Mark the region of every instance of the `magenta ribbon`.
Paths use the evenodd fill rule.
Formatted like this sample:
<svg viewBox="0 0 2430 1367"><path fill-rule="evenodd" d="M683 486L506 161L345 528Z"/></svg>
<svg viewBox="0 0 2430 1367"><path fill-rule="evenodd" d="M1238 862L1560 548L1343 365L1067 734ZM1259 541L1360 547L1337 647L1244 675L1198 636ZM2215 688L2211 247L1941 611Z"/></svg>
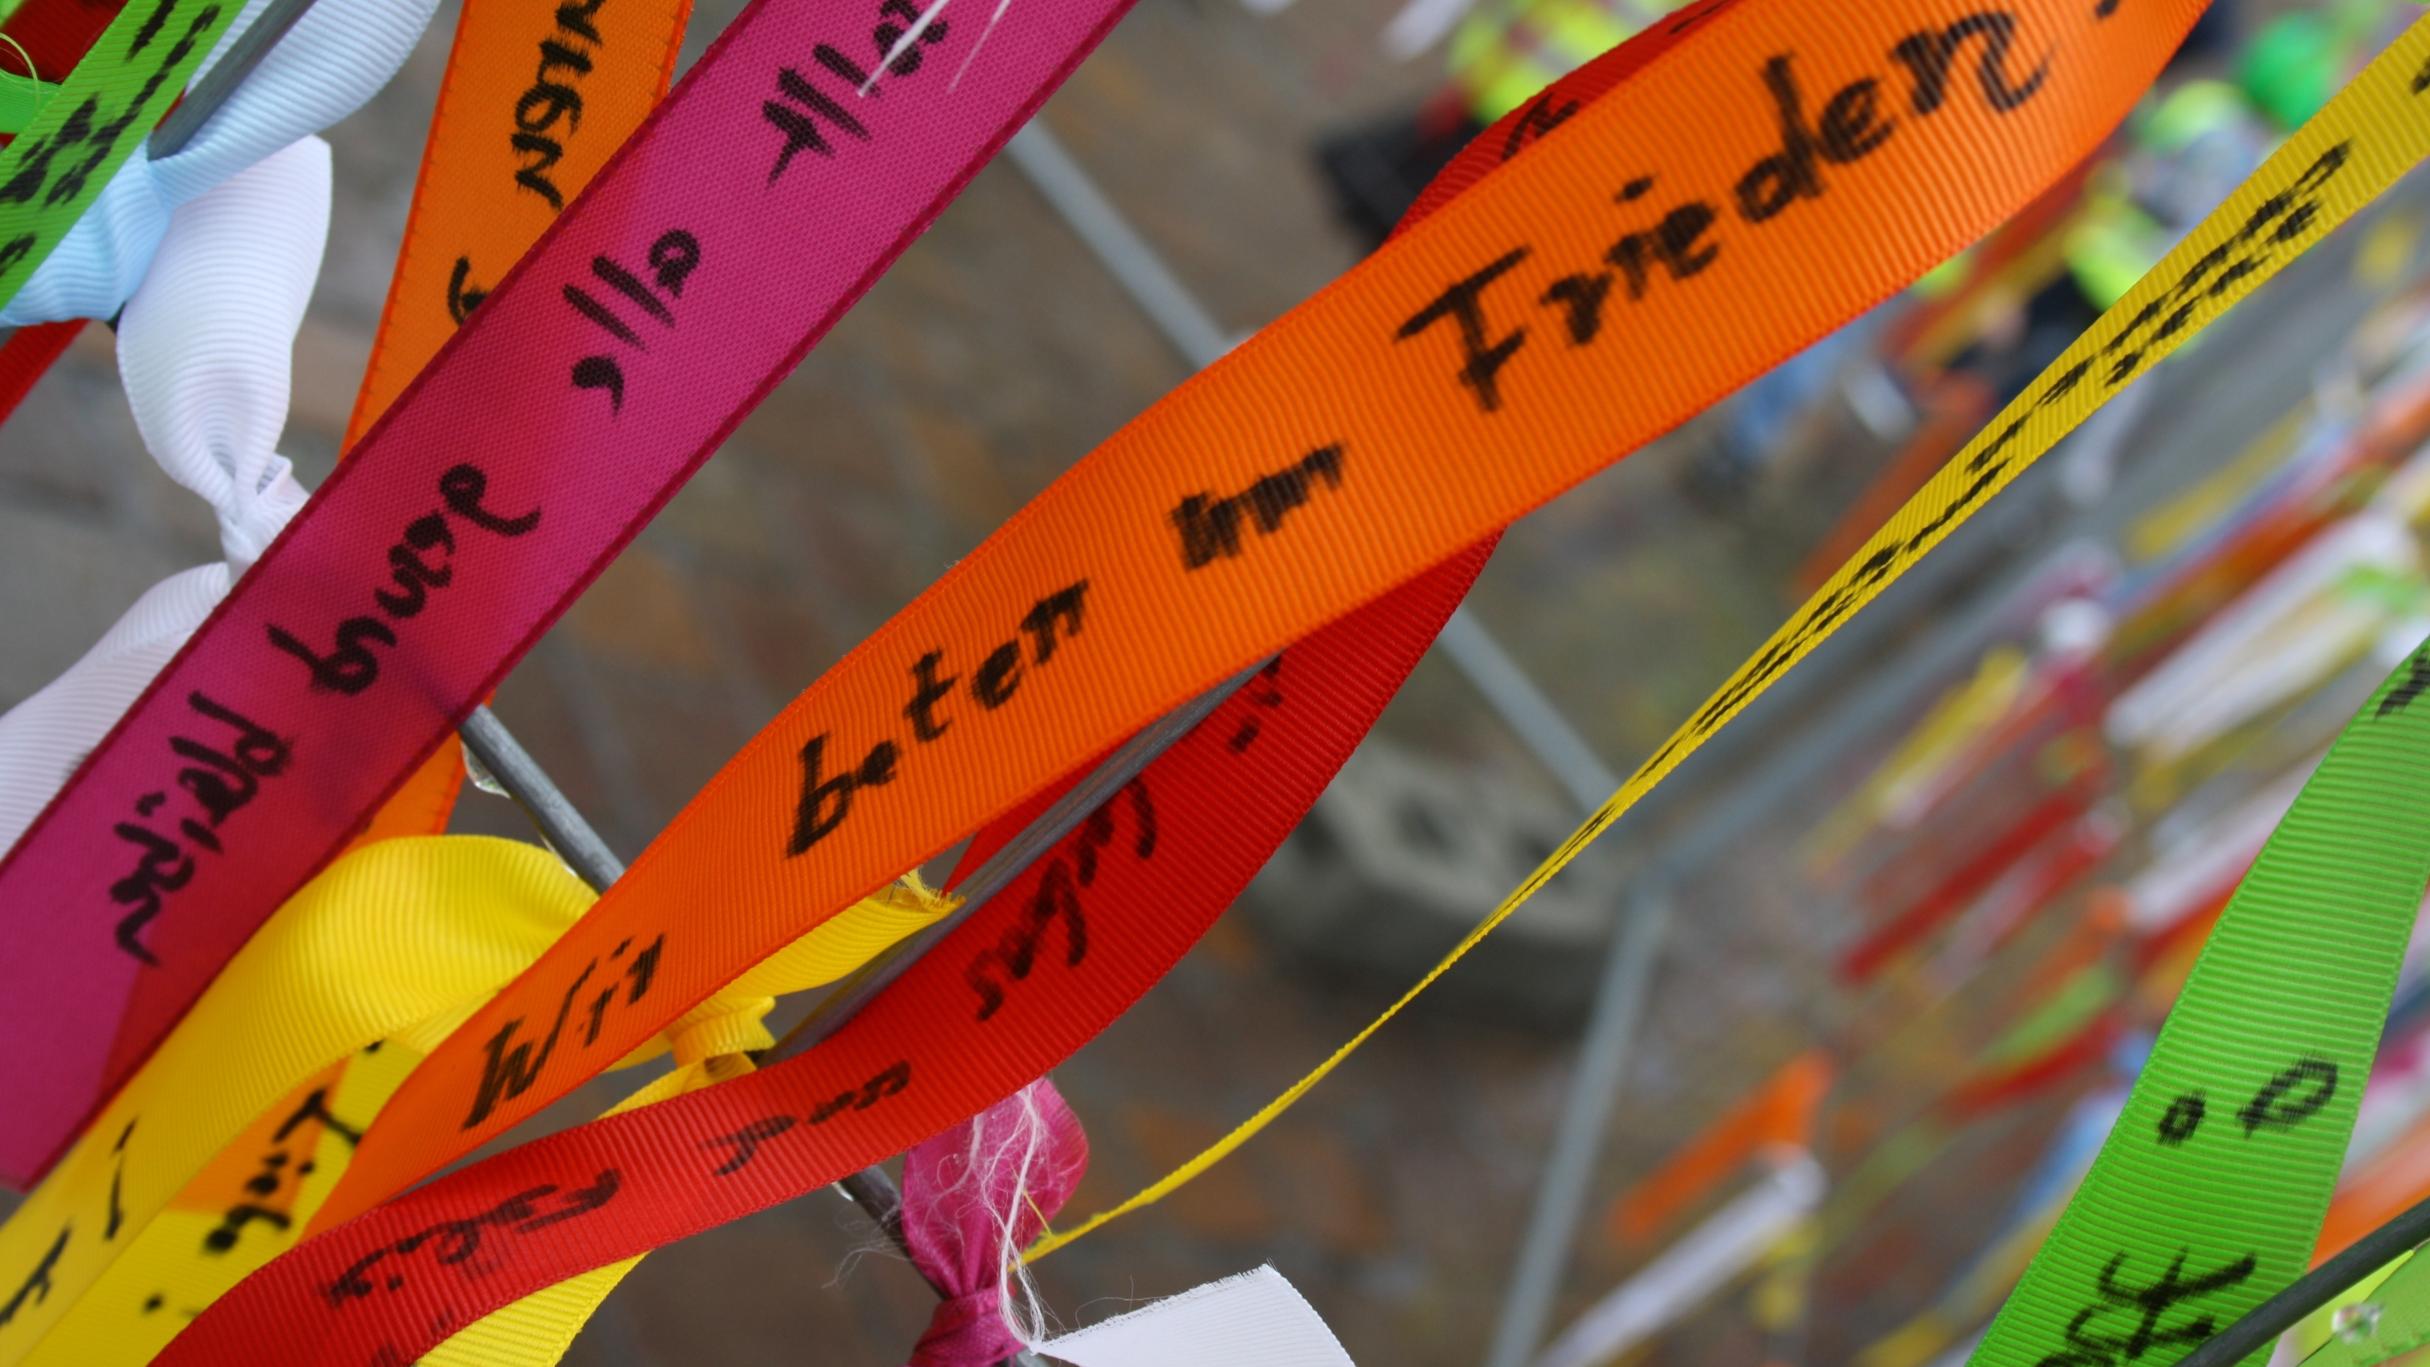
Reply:
<svg viewBox="0 0 2430 1367"><path fill-rule="evenodd" d="M268 916L338 851L376 806L502 676L748 412L1032 113L1128 6L1129 0L1039 0L992 27L985 9L955 7L888 63L886 0L752 0L674 90L403 393L0 863L0 1182L39 1176Z"/></svg>
<svg viewBox="0 0 2430 1367"><path fill-rule="evenodd" d="M1004 1318L1005 1267L1045 1230L1047 1221L1070 1198L1087 1166L1088 1144L1080 1122L1049 1081L1044 1079L912 1149L907 1156L903 1184L903 1226L913 1263L946 1293L910 1358L909 1367L990 1367L1026 1347Z"/></svg>

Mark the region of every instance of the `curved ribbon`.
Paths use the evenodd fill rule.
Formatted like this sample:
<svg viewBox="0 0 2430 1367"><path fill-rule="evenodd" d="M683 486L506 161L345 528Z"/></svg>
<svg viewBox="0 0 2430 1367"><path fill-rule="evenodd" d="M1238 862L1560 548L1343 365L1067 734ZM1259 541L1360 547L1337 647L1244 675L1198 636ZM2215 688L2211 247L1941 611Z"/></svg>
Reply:
<svg viewBox="0 0 2430 1367"><path fill-rule="evenodd" d="M0 717L0 845L12 844L303 503L306 494L274 447L287 420L294 342L321 263L330 209L330 150L317 136L295 141L180 208L160 250L161 269L130 299L118 333L119 365L138 429L161 468L212 506L227 561L180 572L144 593L86 654L59 677Z"/></svg>
<svg viewBox="0 0 2430 1367"><path fill-rule="evenodd" d="M1340 1049L1214 1145L1113 1209L1040 1243L1030 1255L1038 1257L1123 1214L1159 1200L1235 1150L1303 1095L1490 933L1639 799L1804 656L2129 382L2156 366L2430 152L2430 124L2417 106L2430 82L2415 82L2430 53L2430 19L2412 26L2160 262L1950 461L1553 854L1413 987Z"/></svg>
<svg viewBox="0 0 2430 1367"><path fill-rule="evenodd" d="M579 1053L559 1052L534 1090L496 1108L478 1105L478 1038L537 1013L595 946L645 925L687 935L673 911L707 887L745 885L776 895L731 903L753 940L782 937L887 868L902 867L1155 716L1464 545L1726 388L1721 371L1567 404L1549 377L1500 400L1459 377L1457 327L1442 293L1458 262L1599 261L1611 250L1608 182L1658 160L1684 167L1690 144L1657 149L1642 129L1714 128L1710 68L1761 71L1783 46L1804 46L1836 70L1863 70L1923 18L1869 7L1864 29L1815 30L1797 6L1741 0L1656 33L1688 37L1538 142L1107 443L804 694L711 783L602 903L602 915L501 998L417 1074L330 1208L343 1215L487 1136L584 1075ZM2118 54L2169 43L2192 9L2145 5L2099 17L2068 0L2035 7L2056 79L2062 38L2104 53L2101 84L2124 77ZM1765 279L1766 327L1793 336L1777 285L1814 278L1778 239L1738 238L1736 290ZM1648 289L1619 340L1663 352L1661 320L1707 319L1722 296L1697 296L1709 276L1691 271L1676 292ZM738 937L694 940L669 962L669 996L697 994L750 955ZM1913 123L1876 152L1922 182L1944 173L1956 149L1919 160L1928 139L1966 138L1954 124ZM2047 108L2074 147L2117 108L2079 65L2080 104L2018 104L2012 118ZM952 688L930 673L960 665L980 704L943 729L903 692ZM1370 389L1313 382L1318 358L1364 354L1378 367ZM1696 353L1730 372L1758 370L1788 335ZM1761 220L1769 233L1823 231L1817 215L1864 200L1828 198ZM1292 415L1298 438L1240 436L1249 412ZM1804 297L1799 319L1835 320L1872 299ZM1020 668L1019 723L985 702ZM1906 263L1919 271L1955 242L1905 243ZM0 886L41 866L22 852L0 870ZM150 975L136 991L167 1004L170 976ZM1741 136L1779 134L1777 103ZM612 1020L609 1032L640 1031L647 1011ZM1265 390L1306 397L1279 406L1249 396Z"/></svg>
<svg viewBox="0 0 2430 1367"><path fill-rule="evenodd" d="M437 0L316 0L185 146L157 162L138 144L38 269L0 312L0 326L15 327L80 318L109 318L134 296L181 207L256 163L356 111L394 75L430 21ZM220 46L256 19L269 0L247 0ZM186 15L171 16L182 27Z"/></svg>
<svg viewBox="0 0 2430 1367"><path fill-rule="evenodd" d="M2296 1276L2305 1267L2336 1180L2412 923L2430 874L2430 710L2415 705L2430 674L2430 643L2398 667L2339 736L2236 891L2185 987L2094 1166L1973 1358L1978 1365L2107 1363L2129 1341L2135 1352L2199 1343ZM2430 51L2430 24L2419 25L2390 52L2419 64ZM2386 96L2367 73L2338 103Z"/></svg>
<svg viewBox="0 0 2430 1367"><path fill-rule="evenodd" d="M642 1145L633 1151L665 1155L671 1141L666 1125L694 1126L699 1143L713 1149L720 1143L718 1125L773 1115L850 1083L856 1070L886 1068L895 1054L881 1020L894 1024L950 1018L967 988L980 986L992 1012L1001 1008L1020 1025L993 1037L1006 1042L982 1060L970 1043L948 1053L920 1055L936 1061L937 1073L923 1073L918 1102L879 1107L838 1119L824 1134L781 1145L762 1146L754 1155L752 1180L728 1183L713 1194L721 1211L763 1204L840 1162L856 1167L863 1153L883 1154L897 1135L923 1135L921 1117L966 1104L982 1105L1003 1094L993 1074L1032 1058L1050 1062L1098 1027L1103 1009L1137 994L1169 954L1194 938L1199 922L1135 927L1136 939L1107 946L1093 935L1090 964L1111 964L1073 978L1058 1012L1043 1012L1034 995L1006 994L984 982L985 947L1008 935L1018 936L1031 888L1053 886L1051 877L1043 875L992 903L951 939L944 954L963 955L982 948L968 982L956 977L954 961L917 967L864 1018L865 1028L840 1035L813 1055L706 1094L659 1107L647 1132L613 1120L535 1144L427 1188L348 1227L345 1244L320 1242L297 1250L297 1259L270 1271L271 1282L241 1290L206 1317L171 1354L204 1355L236 1348L233 1338L215 1348L209 1327L217 1323L219 1334L239 1333L282 1293L303 1292L305 1279L342 1272L350 1259L373 1255L384 1236L410 1243L416 1221L441 1213L456 1219L480 1211L481 1192L541 1176L566 1191L569 1178L589 1189L609 1166L576 1173L596 1160L611 1164L626 1194L613 1215L584 1224L580 1235L550 1233L557 1226L530 1230L512 1252L528 1285L592 1264L606 1238L619 1247L647 1246L712 1217L697 1176L654 1165L623 1166L626 1143ZM310 1317L316 1350L347 1354L381 1348L403 1352L419 1333L417 1317L457 1314L504 1289L502 1285L468 1288L419 1267L399 1264L388 1291L370 1290L382 1312L375 1318L333 1319L294 1303L270 1320L291 1335ZM1119 838L1123 827L1116 823L1106 835L1083 831L1048 870L1066 880L1063 894L1041 905L1058 906L1069 900L1070 859L1083 859L1118 901L1136 871L1129 860L1111 860L1100 854L1107 838ZM1243 746L1275 730L1289 706L1269 715L1254 698L1219 711L1210 728L1236 727ZM1730 9L1709 4L1678 25L1659 31L1666 41L1692 29L1700 36L1731 31L1731 23L1763 12L1760 3L1742 3ZM1329 626L1285 658L1319 660L1333 647L1336 631ZM1204 746L1167 756L1176 775L1207 764ZM1569 120L1557 126L1566 130L1588 127L1586 114L1555 102ZM1541 107L1512 125L1523 133L1537 127L1547 112ZM1507 144L1495 137L1501 155L1538 144L1514 135ZM1739 37L1767 45L1777 41L1766 29L1748 28ZM2182 15L2137 10L2156 26L2170 24ZM1582 133L1563 132L1540 144L1549 150ZM1357 637L1346 630L1338 636L1344 647ZM1372 607L1403 606L1387 597ZM1079 649L1077 635L1058 649ZM1499 174L1525 168L1525 160ZM1482 168L1467 173L1473 183ZM1218 845L1236 843L1209 836ZM1255 838L1240 834L1238 845Z"/></svg>
<svg viewBox="0 0 2430 1367"><path fill-rule="evenodd" d="M331 866L264 926L155 1056L0 1229L0 1285L34 1288L0 1324L0 1360L18 1361L71 1309L144 1325L139 1309L155 1288L132 1284L105 1305L85 1293L230 1141L302 1082L417 1022L457 1013L521 969L592 903L591 893L546 850L500 839L429 837L368 846ZM244 1256L269 1232L268 1221L239 1222L227 1253ZM370 1114L331 1113L358 1134ZM203 1251L199 1241L181 1250L189 1260Z"/></svg>
<svg viewBox="0 0 2430 1367"><path fill-rule="evenodd" d="M594 899L548 850L486 837L417 837L371 844L334 864L274 917L55 1171L0 1228L0 1285L40 1287L0 1320L0 1363L140 1360L159 1350L188 1315L290 1244L339 1176L356 1137L419 1056L572 924ZM908 884L866 902L754 968L679 1018L618 1066L673 1053L676 1066L620 1106L635 1108L748 1070L738 1055L773 1044L762 1021L775 996L832 981L949 910L951 903ZM561 1349L595 1301L564 1309L583 1289L568 1282L553 1304L499 1317L525 1340L562 1331ZM319 1123L290 1132L307 1112ZM460 1361L496 1361L476 1351Z"/></svg>

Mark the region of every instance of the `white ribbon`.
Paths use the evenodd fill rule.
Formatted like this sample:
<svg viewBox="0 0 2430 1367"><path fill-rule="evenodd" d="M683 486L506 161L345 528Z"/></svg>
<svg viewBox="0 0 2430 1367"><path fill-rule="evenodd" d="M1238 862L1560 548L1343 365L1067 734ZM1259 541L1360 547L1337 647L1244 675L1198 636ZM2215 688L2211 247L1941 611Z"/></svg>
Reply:
<svg viewBox="0 0 2430 1367"><path fill-rule="evenodd" d="M2167 660L2113 703L2103 723L2111 742L2161 760L2188 753L2346 666L2388 631L2391 610L2371 598L2337 591L2343 579L2360 569L2418 580L2424 569L2409 529L2395 515L2376 507L2321 532L2214 618Z"/></svg>
<svg viewBox="0 0 2430 1367"><path fill-rule="evenodd" d="M1538 1356L1535 1367L1592 1367L1622 1354L1686 1315L1708 1296L1761 1259L1766 1252L1820 1204L1828 1183L1818 1163L1802 1149L1781 1154L1776 1165L1760 1182L1723 1206L1638 1274L1596 1302Z"/></svg>
<svg viewBox="0 0 2430 1367"><path fill-rule="evenodd" d="M0 851L8 848L307 498L275 444L287 418L294 342L320 265L328 228L331 176L328 144L310 136L272 154L178 209L158 250L159 264L128 302L118 335L119 364L134 415L147 447L171 476L211 503L228 560L180 572L146 592L76 665L0 718Z"/></svg>
<svg viewBox="0 0 2430 1367"><path fill-rule="evenodd" d="M146 275L176 211L266 157L350 115L393 76L430 22L437 0L317 0L181 150L155 163L140 145L0 316L0 326L17 327L76 318L107 318L116 314ZM269 0L248 0L202 69L218 61L234 38L259 17Z"/></svg>
<svg viewBox="0 0 2430 1367"><path fill-rule="evenodd" d="M1038 1352L1081 1367L1287 1367L1353 1367L1352 1361L1320 1316L1281 1274L1268 1265L1197 1288L1112 1320L1036 1345Z"/></svg>

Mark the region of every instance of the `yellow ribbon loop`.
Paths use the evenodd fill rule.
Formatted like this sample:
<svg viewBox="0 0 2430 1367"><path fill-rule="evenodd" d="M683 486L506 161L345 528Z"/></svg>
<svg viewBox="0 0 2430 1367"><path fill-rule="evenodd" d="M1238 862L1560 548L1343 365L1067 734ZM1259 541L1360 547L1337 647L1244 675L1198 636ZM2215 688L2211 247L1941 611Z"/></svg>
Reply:
<svg viewBox="0 0 2430 1367"><path fill-rule="evenodd" d="M590 906L594 896L548 850L508 840L454 836L390 839L352 851L290 900L228 967L189 1016L0 1231L0 1283L32 1288L0 1327L0 1365L143 1363L220 1294L293 1243L346 1166L355 1139L422 1055L531 962ZM618 1107L640 1106L750 1071L742 1052L773 1043L762 1021L776 996L835 981L887 945L945 916L955 903L916 885L897 885L790 945L694 1008L622 1063L635 1064L672 1052L678 1065ZM473 1333L486 1325L524 1344L547 1341L556 1319L541 1302L579 1299L583 1278L497 1313L456 1337L490 1356L433 1356L431 1362L553 1361L557 1353L507 1356ZM565 1343L614 1279L573 1312Z"/></svg>
<svg viewBox="0 0 2430 1367"><path fill-rule="evenodd" d="M925 889L914 874L746 972L669 1026L658 1040L671 1041L679 1068L640 1089L606 1113L621 1113L754 1071L749 1053L775 1044L763 1021L778 995L835 980L839 959L857 956L854 967L886 946L950 913L960 902ZM549 1367L560 1359L598 1306L642 1259L637 1256L555 1284L472 1323L422 1358L423 1367Z"/></svg>

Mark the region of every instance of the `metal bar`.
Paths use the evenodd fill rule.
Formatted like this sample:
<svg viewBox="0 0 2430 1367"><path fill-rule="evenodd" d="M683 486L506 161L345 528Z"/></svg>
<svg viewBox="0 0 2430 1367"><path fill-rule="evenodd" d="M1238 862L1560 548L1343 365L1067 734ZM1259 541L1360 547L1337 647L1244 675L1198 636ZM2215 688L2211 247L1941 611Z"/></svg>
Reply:
<svg viewBox="0 0 2430 1367"><path fill-rule="evenodd" d="M271 0L253 22L234 37L219 57L153 131L146 144L147 155L156 160L176 154L200 130L311 6L315 0Z"/></svg>
<svg viewBox="0 0 2430 1367"><path fill-rule="evenodd" d="M624 874L625 867L539 765L486 705L475 708L458 732L477 769L473 770L476 783L486 776L527 814L551 847L596 892L603 893Z"/></svg>
<svg viewBox="0 0 2430 1367"><path fill-rule="evenodd" d="M2374 1230L2274 1296L2181 1359L2177 1367L2232 1367L2267 1348L2280 1336L2349 1287L2391 1261L2430 1240L2430 1200L2424 1200Z"/></svg>
<svg viewBox="0 0 2430 1367"><path fill-rule="evenodd" d="M1979 596L1990 610L1948 614L1958 625L1934 633L1880 680L1843 695L1699 815L1694 825L1664 849L1652 885L1616 937L1596 1007L1486 1359L1489 1367L1522 1367L1543 1341L1614 1096L1625 1078L1625 1050L1636 1024L1617 1018L1621 1004L1634 1014L1643 1010L1643 970L1631 975L1619 961L1636 939L1654 954L1670 914L1671 886L1726 854L1791 795L1812 791L1855 743L1911 714L1914 696L1961 671L1994 640L2015 630L2013 615L1998 606L2026 591L2048 570L2048 560L2037 558ZM1878 660L1880 641L1899 623L1929 606L1948 583L1976 568L1973 554L1932 559L1884 595L1889 600L1854 618L1873 625L1853 640L1844 631L1833 643L1842 655L1862 654ZM1835 681L1831 675L1808 675L1809 659L1756 703L1771 717L1811 717L1814 696ZM2124 443L2141 386L2110 406L2130 406L2096 430L2098 441L2113 446ZM2008 552L1996 523L1988 523L1974 537L1990 544L1976 555ZM1722 735L1744 729L1749 718L1740 717ZM1631 816L1642 826L1650 800Z"/></svg>
<svg viewBox="0 0 2430 1367"><path fill-rule="evenodd" d="M1672 915L1672 897L1658 875L1643 882L1632 897L1610 947L1569 1090L1487 1354L1488 1367L1524 1367L1542 1343L1580 1219L1612 1109L1623 1086L1652 976Z"/></svg>
<svg viewBox="0 0 2430 1367"><path fill-rule="evenodd" d="M604 894L625 868L548 775L486 706L476 708L459 731L468 751L500 789L527 814L555 850L594 891ZM874 1165L835 1184L842 1193L862 1208L908 1261L911 1255L901 1222L899 1191L883 1168ZM1006 1361L1019 1367L1045 1367L1043 1361L1025 1349ZM946 1292L931 1279L930 1284L942 1297Z"/></svg>
<svg viewBox="0 0 2430 1367"><path fill-rule="evenodd" d="M1231 348L1229 337L1162 259L1103 194L1041 120L1033 119L1006 144L1005 154L1094 255L1192 369L1203 369Z"/></svg>
<svg viewBox="0 0 2430 1367"><path fill-rule="evenodd" d="M1592 812L1619 790L1622 782L1499 643L1465 608L1453 612L1436 643L1551 774L1579 807Z"/></svg>

